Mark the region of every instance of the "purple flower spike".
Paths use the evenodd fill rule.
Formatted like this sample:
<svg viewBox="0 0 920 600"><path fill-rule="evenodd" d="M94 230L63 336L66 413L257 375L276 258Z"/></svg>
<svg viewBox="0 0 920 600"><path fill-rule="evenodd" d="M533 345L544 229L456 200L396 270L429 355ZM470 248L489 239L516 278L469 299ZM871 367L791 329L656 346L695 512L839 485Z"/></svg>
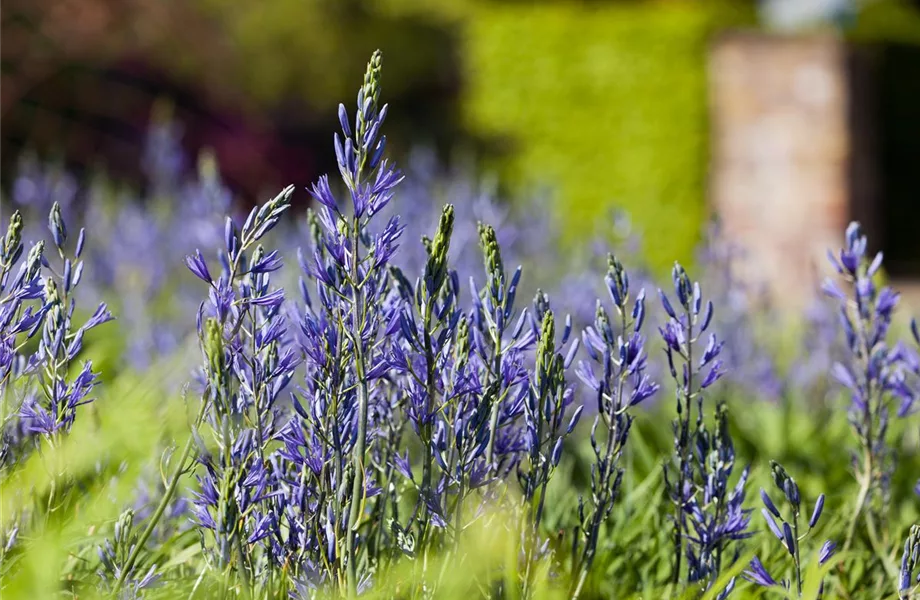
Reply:
<svg viewBox="0 0 920 600"><path fill-rule="evenodd" d="M919 375L916 358L889 338L890 331L899 296L890 286L879 285L874 276L881 270L883 257L880 253L871 258L867 255L867 239L858 223L854 222L847 227L843 248L839 252L839 259L832 257L831 262L845 285L843 289L832 281L825 282L824 289L836 301L840 327L846 344L846 357L831 368L832 376L850 392L849 421L862 453L856 460L861 463L879 465L881 469L879 476L872 479L871 494L885 494L892 474L889 443L893 428L887 426L891 414L902 418L911 414L914 394L906 381L907 374Z"/></svg>
<svg viewBox="0 0 920 600"><path fill-rule="evenodd" d="M692 280L684 268L675 263L672 275L677 303L671 303L664 292L659 292L668 320L659 330L664 341L669 370L676 383L677 418L673 424L675 461L665 467L666 490L674 506L674 582L683 578L681 563L687 559L687 582L710 586L718 579L722 565L718 557L729 543L749 537L750 510L743 507L748 468L744 469L734 486L730 483L735 464L735 454L728 425L727 408L723 402L716 406L714 427L711 432L704 424L705 391L725 375L721 356L724 345L713 331L703 342L703 333L711 326L715 310L713 303L704 299L701 283ZM690 416L694 404L700 412L694 424Z"/></svg>

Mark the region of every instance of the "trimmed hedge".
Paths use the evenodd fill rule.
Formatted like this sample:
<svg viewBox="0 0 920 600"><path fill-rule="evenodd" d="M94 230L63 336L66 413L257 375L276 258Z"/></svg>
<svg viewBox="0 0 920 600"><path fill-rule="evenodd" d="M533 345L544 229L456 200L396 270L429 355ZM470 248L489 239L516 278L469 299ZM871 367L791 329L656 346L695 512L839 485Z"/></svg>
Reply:
<svg viewBox="0 0 920 600"><path fill-rule="evenodd" d="M650 4L484 3L477 6L464 25L466 72L464 107L468 125L481 135L497 137L508 143L501 170L518 192L525 193L536 185L550 185L555 192L553 205L564 224L566 243L583 241L591 232L604 235L612 231L611 208L625 208L641 231L655 232L644 239L646 257L655 270L668 268L674 259L691 259L704 220L708 129L705 67L707 40L715 28L749 21L751 14L702 4Z"/></svg>

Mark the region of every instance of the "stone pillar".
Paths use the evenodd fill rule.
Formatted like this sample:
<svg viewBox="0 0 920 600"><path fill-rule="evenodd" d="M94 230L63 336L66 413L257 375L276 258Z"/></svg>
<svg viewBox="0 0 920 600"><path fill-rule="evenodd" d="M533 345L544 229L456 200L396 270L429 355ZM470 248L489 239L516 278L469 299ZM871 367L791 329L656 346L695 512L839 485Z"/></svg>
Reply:
<svg viewBox="0 0 920 600"><path fill-rule="evenodd" d="M782 306L798 309L814 299L821 277L827 272L826 249L840 246L846 224L855 216L870 219L874 211L871 160L865 119L854 119L852 115L869 115L854 104L854 58L841 40L833 36L790 37L750 33L734 33L718 38L711 49L709 66L712 134L710 192L713 208L722 220L725 235L748 250L745 272L748 279L766 284L774 299ZM855 137L861 137L867 143L859 149ZM875 230L873 221L865 223L870 234Z"/></svg>

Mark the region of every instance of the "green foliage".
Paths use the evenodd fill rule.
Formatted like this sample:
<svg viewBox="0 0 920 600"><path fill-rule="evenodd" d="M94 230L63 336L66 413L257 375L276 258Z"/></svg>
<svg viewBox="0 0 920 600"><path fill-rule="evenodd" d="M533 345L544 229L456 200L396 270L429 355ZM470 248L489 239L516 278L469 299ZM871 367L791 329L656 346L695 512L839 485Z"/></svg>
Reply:
<svg viewBox="0 0 920 600"><path fill-rule="evenodd" d="M142 374L126 373L106 383L97 403L92 404L94 417L79 419L71 433L59 447L36 453L0 483L0 527L6 527L11 516L26 511L40 517L49 494L60 482L48 465L73 476L73 483L57 490L55 506L50 512L47 522L29 533L30 540L24 549L0 564L0 589L4 598L50 598L67 590L86 590L89 597L100 593L95 573L87 566L97 564L95 548L101 544L125 507L133 501L144 469L157 468L164 442L183 441L189 437L190 430L183 403L178 396L162 390L162 382L184 362L177 359ZM171 564L189 548L198 548L197 537L177 536L162 547L155 558ZM103 362L114 361L103 346L91 350Z"/></svg>
<svg viewBox="0 0 920 600"><path fill-rule="evenodd" d="M437 61L445 59L437 44L443 41L443 34L423 19L403 17L391 10L378 10L372 5L334 0L278 0L267 3L229 3L224 0L195 0L193 5L211 20L233 44L222 49L224 60L236 70L234 85L257 101L271 104L286 99L295 98L314 110L328 107L333 100L353 97L352 83L363 71L367 57L374 48L382 47L392 56L400 55L400 61L387 68L387 85L389 98L398 97L409 88L436 70ZM205 65L190 64L191 73Z"/></svg>
<svg viewBox="0 0 920 600"><path fill-rule="evenodd" d="M126 372L101 386L96 418L78 420L76 428L58 451L35 456L0 488L3 516L36 502L39 506L53 480L44 465L58 460L78 482L61 504L60 515L32 537L15 559L15 575L0 573L4 599L53 597L66 590L82 598L108 597L95 574L95 546L104 542L125 507L132 503L138 482L151 467L168 473L176 453L161 455L165 446L181 446L188 437L197 398L183 399L162 389L163 376L188 363L178 359L141 375ZM769 458L778 460L795 472L805 498L827 491L826 514L816 534L822 539L843 540L856 487L847 464L852 442L844 411L811 407L799 396L777 404L753 403L742 394L734 395L731 426L741 461L754 463L747 506L759 508L756 488L770 486ZM623 491L606 526L594 570L582 598L669 598L670 589L662 586L670 569L669 505L665 497L659 461L671 448L671 403L664 401L638 414L631 437ZM466 542L452 554L430 558L429 567L421 574L415 561L402 561L376 579L369 598L408 597L425 582L437 586L439 599L487 597L498 567L513 578L519 544L516 527L501 514L483 514L466 533ZM819 575L824 575L826 598L892 598L895 585L882 565L899 560L901 547L911 524L920 520L920 503L910 490L920 458L920 440L915 426L909 426L898 452L901 467L892 487L893 500L880 549L873 549L867 540L858 540L852 551L819 568L811 556L805 570L806 598L814 598ZM591 419L584 419L573 452L567 452L549 489L543 535L550 537L559 563L539 565L535 598L567 598L558 574L566 572L577 489L585 489L591 453L586 440ZM200 578L202 559L197 534L188 530L161 543L145 565L157 562L163 583L146 594L148 598L207 598L213 582ZM787 577L788 559L767 531L751 539L731 573L736 573L756 553L775 577ZM739 580L733 598L784 598ZM95 359L105 361L108 350L104 345L91 349ZM756 513L751 527L766 530ZM183 489L191 485L191 473L183 479Z"/></svg>
<svg viewBox="0 0 920 600"><path fill-rule="evenodd" d="M916 45L920 45L920 11L907 0L878 0L874 2L866 3L855 25L848 33L852 40L862 42L890 42Z"/></svg>
<svg viewBox="0 0 920 600"><path fill-rule="evenodd" d="M569 242L582 241L592 233L608 235L610 207L624 207L643 231L656 231L656 237L644 241L649 264L658 269L691 257L704 218L708 131L705 70L707 39L719 27L744 20L746 13L701 4L486 3L478 5L465 27L466 85L465 109L472 128L478 133L503 139L508 145L504 169L519 190L543 184L555 187L557 217L564 219Z"/></svg>

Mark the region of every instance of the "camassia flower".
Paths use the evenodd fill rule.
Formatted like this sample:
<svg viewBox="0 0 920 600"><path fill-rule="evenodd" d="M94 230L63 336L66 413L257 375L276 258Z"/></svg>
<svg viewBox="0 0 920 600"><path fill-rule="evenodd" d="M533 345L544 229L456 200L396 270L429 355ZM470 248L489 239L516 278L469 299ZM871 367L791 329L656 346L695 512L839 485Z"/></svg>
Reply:
<svg viewBox="0 0 920 600"><path fill-rule="evenodd" d="M798 485L779 463L772 461L773 481L784 497L789 507L789 511L784 513L774 502L766 490L761 489L760 494L764 507L761 512L770 531L778 539L793 562L794 575L792 580L775 581L756 555L752 560L749 567L743 575L747 580L764 587L779 586L789 590L794 583L796 596L801 597L803 593L803 566L800 547L801 542L816 528L823 513L825 504L825 494L820 494L816 500L810 513L802 513L802 500ZM818 551L817 560L822 565L832 558L836 549L836 543L828 539ZM804 519L809 514L806 530L806 523Z"/></svg>
<svg viewBox="0 0 920 600"><path fill-rule="evenodd" d="M603 524L610 516L621 485L624 471L620 463L633 419L629 410L655 394L660 386L645 373L646 364L645 339L641 332L646 310L644 288L632 297L627 272L619 260L610 254L609 267L605 281L615 311L613 320L598 299L594 325L586 328L582 334L585 349L591 360L579 362L577 373L596 398L597 410L590 436L594 457L591 467L591 502L579 501L580 530L584 533L583 546L577 548L577 565L573 596L579 594L595 558Z"/></svg>
<svg viewBox="0 0 920 600"><path fill-rule="evenodd" d="M31 524L46 522L57 504L63 504L76 486L73 475L61 467L59 461L48 459L46 452L58 450L72 428L81 407L93 401L91 393L97 382L97 375L88 359L75 369L71 367L82 356L85 333L113 318L104 303L100 304L89 318L80 325L75 318L78 306L75 292L82 279L84 265L82 257L87 236L82 228L68 244L68 234L59 203L53 203L48 221L54 253L47 252L44 240L33 244L27 254L22 239L24 220L19 210L12 213L7 231L0 239L0 400L3 406L0 424L0 474L9 475L37 450L52 483L42 508L29 515L27 510L16 511L4 519L0 549L0 563L8 564L4 557L15 551L18 542L32 536Z"/></svg>
<svg viewBox="0 0 920 600"><path fill-rule="evenodd" d="M705 391L725 374L719 357L724 343L711 331L704 347L701 340L712 324L715 309L711 300L704 305L700 283L692 281L683 267L676 263L672 273L677 310L663 291L658 290L662 305L669 318L660 330L671 375L676 385L676 420L673 425L675 450L673 464L665 464L665 480L667 492L675 508L674 525L674 566L672 581L679 584L683 576L681 565L684 554L687 558L687 582L709 589L718 578L726 558L730 561L737 559L737 552L728 555L730 543L748 537L749 511L743 508L748 468L744 468L735 486L728 483L734 467L734 450L728 426L726 407L721 403L717 409L714 429L710 434L705 425ZM719 593L724 598L734 588L731 584ZM692 416L695 405L696 419Z"/></svg>
<svg viewBox="0 0 920 600"><path fill-rule="evenodd" d="M710 247L706 291L678 263L670 274L674 292L659 292L660 311L649 310L643 285L652 275L621 264L628 240L607 258L606 277L590 280L588 270L573 271L557 285L543 281L554 273L527 249L555 249L543 205L529 207L530 228L509 221L514 208L492 204L478 188L448 191L453 202L437 208L424 185L403 196L403 174L386 159L381 54L372 54L353 107L340 106L332 147L338 172L311 185L312 207L299 224L281 225L291 212L292 186L247 213L236 213L214 163L204 158L197 181L186 180L176 127L154 128L143 160L151 191L142 202L109 202L50 171L30 169L13 183L14 211L0 240L0 481L3 491L45 475L50 484L13 495L13 514L0 514L0 572L18 582L42 533L91 533L91 541L77 545L49 585L77 596L94 583L113 597L136 598L162 585L164 594L309 598L372 595L427 599L450 596L458 573L475 595L530 599L546 589L573 597L656 594L665 560L674 562L667 593L725 600L741 582L739 558L752 533L746 495L750 468L741 459L760 431L736 449L724 391L757 387L758 397L825 390L815 374L824 363L852 398L849 417L858 440L856 508L847 543L865 519L867 540L878 546L874 525L892 491L915 485L916 473L893 479L895 441L890 419L917 415L920 357L913 346L889 340L898 295L877 281L882 256L869 257L858 224L847 229L845 248L831 259L846 287L830 281L823 288L836 302L845 346L840 353L825 335L836 326L821 317L801 352L816 354L798 385L789 377L779 387L773 359L754 336L753 307L733 273L734 251ZM84 410L105 380L89 360L97 338L88 332L112 318L107 305L83 301L114 292L124 323L115 360L128 377L161 352L177 349L184 333L196 331L200 358L184 399L198 405L182 449L156 435L164 459L133 466L106 443L97 461L78 447L80 472L72 475L50 459L72 450ZM766 527L777 540L775 556L754 556L741 577L781 595L809 596L807 568L829 570L837 544L809 545L832 501L821 494L806 503L795 479L774 462L772 491L760 493ZM660 480L646 474L662 432L652 423L638 434L642 410L660 390L665 371L673 378L676 414L663 480L665 496L646 502ZM905 600L920 590L920 529L913 527L905 544L900 571L886 558L839 572L838 582L890 579ZM97 519L106 505L88 494L109 490L126 511ZM664 354L649 358L646 334L650 322L661 336ZM531 282L516 259L542 267ZM167 390L189 373L170 367ZM766 428L760 412L740 424ZM89 232L107 241L84 250ZM85 208L82 222L68 217L76 207ZM286 259L297 247L298 271ZM606 243L590 253L604 261ZM728 366L733 386L723 387Z"/></svg>
<svg viewBox="0 0 920 600"><path fill-rule="evenodd" d="M311 299L306 282L301 287L306 306L301 327L301 342L307 361L307 383L302 401L294 399L299 418L285 436L289 456L296 451L308 465L324 466L308 478L306 469L289 473L299 481L295 496L329 498L324 504L300 503L314 527L304 532L304 571L319 570L317 581L342 582L350 594L355 594L363 577L358 568L366 548L363 541L375 534L358 535L365 500L380 493L367 467L373 462L368 448L376 425L372 418L379 396L376 382L389 368L382 335L392 308L387 299L389 283L388 263L397 249L402 230L398 217L392 217L377 234L372 232L375 217L387 206L403 176L383 158L387 139L380 133L388 108L380 102L382 59L379 51L372 55L359 93L353 128L344 105L339 107L340 133L334 135L334 148L342 183L349 202L344 206L336 199L327 176L322 176L310 192L319 205L315 225L313 257L301 261L307 277L315 283L317 300Z"/></svg>
<svg viewBox="0 0 920 600"><path fill-rule="evenodd" d="M85 231L81 228L71 251L67 243L68 235L59 204L55 202L50 212L48 223L56 256L49 259L42 243L34 246L13 285L20 287L8 309L17 312L22 308L22 301L29 298L41 301L41 309L21 312L17 324L8 332L7 344L23 331L29 337L41 331L37 352L24 365L22 374L34 382L39 391L27 391L19 411L19 416L27 432L41 435L53 445L72 427L78 407L93 401L89 394L98 380L88 360L71 380L68 374L71 364L81 352L85 333L113 318L103 302L85 322L78 327L73 321L76 308L75 292L82 279L84 263L81 259L85 245ZM39 276L42 281L40 296L36 294Z"/></svg>
<svg viewBox="0 0 920 600"><path fill-rule="evenodd" d="M910 367L912 355L901 345L890 345L889 335L893 314L900 297L889 286L876 286L876 276L882 265L883 254L878 253L870 260L867 251L867 240L858 223L853 222L846 229L845 245L836 256L829 252L829 259L837 273L847 286L849 292L845 292L834 279L827 279L823 285L824 292L838 303L840 323L849 353L847 360L833 364L832 376L849 391L851 398L849 421L859 443L859 457L854 460L853 466L860 488L844 547L848 549L853 540L857 525L863 519L873 520L877 519L874 500L884 504L893 466L889 436L889 421L894 411L899 417L909 414L917 396L905 380Z"/></svg>
<svg viewBox="0 0 920 600"><path fill-rule="evenodd" d="M203 361L205 422L210 426L214 449L203 443L198 458L203 467L194 496L193 513L202 533L203 548L212 566L220 572L233 571L245 582L253 584L260 573L259 562L273 559L272 535L278 536L280 524L270 499L276 494L276 473L270 467L270 443L278 433L276 401L291 379L300 359L281 343L286 328L280 310L284 291L271 288L270 272L279 266L274 253L267 253L258 242L276 225L281 215L288 209L293 188L289 187L260 207L254 208L240 230L228 216L219 277L215 280L200 252L186 260L189 270L209 285L209 301L200 306L198 324ZM259 548L265 548L263 559Z"/></svg>

